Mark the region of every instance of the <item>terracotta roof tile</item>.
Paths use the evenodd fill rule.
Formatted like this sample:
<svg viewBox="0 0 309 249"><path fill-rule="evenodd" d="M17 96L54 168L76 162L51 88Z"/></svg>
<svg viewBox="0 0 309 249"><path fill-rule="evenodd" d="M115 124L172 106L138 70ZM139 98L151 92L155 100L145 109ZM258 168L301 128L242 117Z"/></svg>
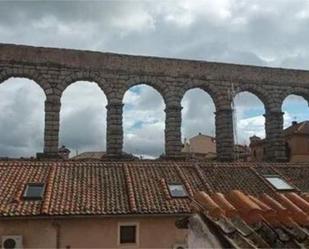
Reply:
<svg viewBox="0 0 309 249"><path fill-rule="evenodd" d="M309 179L309 167L303 164L282 164L278 165L270 164L235 163L210 163L163 161L113 161L109 162L103 161L23 161L19 161L0 161L0 216L50 216L73 215L111 215L134 214L185 214L191 212L191 199L194 192L203 191L211 196L217 192L224 194L224 196L218 195L212 197L222 205L226 204L224 211L227 216L233 214L235 210L228 206L231 200L225 196L233 189L239 189L255 197L266 192L273 199L275 195L275 189L263 179L261 171L279 172L285 179L290 180L303 192L309 192L308 184L302 179ZM26 183L45 183L45 192L42 200L24 200L23 195ZM174 198L170 196L168 185L175 183L183 184L189 195L185 198ZM292 195L285 195L285 197L294 202L298 200L298 196ZM301 207L304 212L308 209L304 202ZM307 199L305 195L299 198Z"/></svg>
<svg viewBox="0 0 309 249"><path fill-rule="evenodd" d="M207 195L204 191L199 192L194 195L193 205L200 207L194 209L201 218L197 220L207 226L218 241L227 247L240 248L309 248L309 212L307 210L309 203L303 198L295 193L275 193L276 198L263 194L257 198L246 194L242 191L234 190L225 195L218 193L211 195ZM221 210L233 210L232 215L228 215ZM204 240L209 242L210 234L204 234ZM198 225L193 229L198 229Z"/></svg>

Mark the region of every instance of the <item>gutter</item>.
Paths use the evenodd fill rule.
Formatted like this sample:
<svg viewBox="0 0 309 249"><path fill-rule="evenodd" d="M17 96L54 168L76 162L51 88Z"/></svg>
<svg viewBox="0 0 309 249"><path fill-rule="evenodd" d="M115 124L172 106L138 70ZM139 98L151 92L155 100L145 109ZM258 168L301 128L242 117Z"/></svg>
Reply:
<svg viewBox="0 0 309 249"><path fill-rule="evenodd" d="M133 214L103 215L66 215L46 216L39 216L41 215L35 216L0 216L0 220L25 220L25 219L29 220L33 220L44 219L42 220L57 219L61 220L64 219L68 219L89 218L103 218L101 219L108 218L151 218L172 217L186 217L191 215L193 213L189 212L186 212L188 213L170 214Z"/></svg>
<svg viewBox="0 0 309 249"><path fill-rule="evenodd" d="M52 226L55 228L56 232L56 248L59 249L60 247L60 224L57 222L52 222Z"/></svg>

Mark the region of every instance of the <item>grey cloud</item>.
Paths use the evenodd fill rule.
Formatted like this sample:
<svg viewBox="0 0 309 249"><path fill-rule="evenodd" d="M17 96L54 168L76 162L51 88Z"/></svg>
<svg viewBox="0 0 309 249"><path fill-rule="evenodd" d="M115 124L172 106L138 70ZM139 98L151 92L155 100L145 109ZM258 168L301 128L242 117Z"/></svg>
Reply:
<svg viewBox="0 0 309 249"><path fill-rule="evenodd" d="M65 145L72 150L76 150L76 148L79 152L88 151L100 151L105 150L106 126L105 118L106 116L106 110L99 109L92 106L87 107L79 110L71 114L67 115L61 119L60 132L60 143ZM103 115L101 119L99 115Z"/></svg>
<svg viewBox="0 0 309 249"><path fill-rule="evenodd" d="M36 152L42 151L44 126L44 105L45 95L39 86L29 80L24 80L20 79L18 80L10 79L4 84L0 86L0 97L1 101L0 108L0 156L34 156ZM10 91L13 87L15 91ZM11 86L13 83L15 86Z"/></svg>
<svg viewBox="0 0 309 249"><path fill-rule="evenodd" d="M198 89L194 89L187 92L182 101L183 110L182 111L182 138L189 138L196 135L200 132L204 134L215 135L215 124L214 117L215 107L213 102L210 96L203 91Z"/></svg>
<svg viewBox="0 0 309 249"><path fill-rule="evenodd" d="M64 92L60 102L62 102L60 116L60 143L68 147L73 151L78 150L79 152L88 151L100 151L105 150L106 144L106 107L107 101L105 96L97 84L80 81L69 86Z"/></svg>
<svg viewBox="0 0 309 249"><path fill-rule="evenodd" d="M304 0L231 0L229 1L205 1L203 5L195 7L198 1L162 1L139 1L86 1L0 1L0 42L99 50L123 53L185 58L271 66L282 66L308 69L309 53L309 3ZM85 150L105 148L105 100L100 96L92 99L92 94L83 88L77 88L69 97L66 103L72 107L62 110L64 114L61 126L61 142L80 150ZM20 104L20 95L6 92L7 101L2 102L8 106L1 106L4 121L0 123L1 139L0 153L11 155L14 149L21 155L30 154L42 150L42 126L43 114L37 114L37 102L32 102L36 97L30 90L26 95L27 103ZM158 155L163 151L164 137L164 104L155 92L146 90L138 94L138 98L131 99L130 107L124 115L125 141L125 149L134 153L139 150L141 154ZM200 93L195 93L183 100L183 137L190 137L199 132L214 133L214 109L210 98ZM263 107L259 101L248 95L235 100L235 106L242 111ZM134 128L136 117L140 117L143 124L143 129ZM84 105L73 101L77 98L85 99ZM13 133L9 133L12 127L16 127ZM172 21L170 15L176 15ZM249 128L247 134L253 133ZM261 127L260 123L254 127ZM220 17L222 10L224 15Z"/></svg>
<svg viewBox="0 0 309 249"><path fill-rule="evenodd" d="M234 98L234 105L239 108L243 108L247 109L254 108L264 108L264 104L261 99L259 99L255 94L245 91L247 92L242 92L237 94Z"/></svg>

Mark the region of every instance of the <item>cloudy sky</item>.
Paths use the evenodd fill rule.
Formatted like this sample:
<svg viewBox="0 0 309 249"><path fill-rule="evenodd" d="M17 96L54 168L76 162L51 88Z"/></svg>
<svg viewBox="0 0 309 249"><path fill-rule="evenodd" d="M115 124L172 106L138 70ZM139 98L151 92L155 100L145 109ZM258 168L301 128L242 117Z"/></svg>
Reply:
<svg viewBox="0 0 309 249"><path fill-rule="evenodd" d="M309 0L212 0L196 1L192 0L156 1L11 1L0 1L0 42L44 46L83 49L121 53L170 57L282 67L309 69ZM0 85L0 156L31 156L43 148L44 105L45 94L34 82L24 79L12 78ZM105 150L106 102L104 94L95 83L77 82L66 89L62 98L60 137L60 143L69 147L73 153L94 150ZM160 94L150 87L141 85L130 89L126 94L124 100L124 149L129 152L150 157L160 156L164 149L164 104ZM215 134L214 119L214 105L209 95L201 90L194 89L187 92L182 101L183 111L182 136L188 138L200 132L211 135ZM235 97L235 118L237 125L237 143L248 143L248 138L255 134L264 137L264 104L254 95L247 93L241 93ZM304 120L309 118L309 110L306 102L301 97L291 96L284 102L283 109L285 113L285 127L293 120Z"/></svg>

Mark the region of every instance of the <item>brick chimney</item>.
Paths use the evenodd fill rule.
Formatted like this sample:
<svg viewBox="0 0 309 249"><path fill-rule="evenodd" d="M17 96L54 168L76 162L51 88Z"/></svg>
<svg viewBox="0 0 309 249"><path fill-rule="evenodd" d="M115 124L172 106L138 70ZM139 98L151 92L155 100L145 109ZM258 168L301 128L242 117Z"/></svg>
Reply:
<svg viewBox="0 0 309 249"><path fill-rule="evenodd" d="M63 145L62 145L60 149L59 147L58 154L62 159L67 160L69 159L70 150Z"/></svg>
<svg viewBox="0 0 309 249"><path fill-rule="evenodd" d="M298 124L298 122L296 121L292 121L292 126L294 126Z"/></svg>

